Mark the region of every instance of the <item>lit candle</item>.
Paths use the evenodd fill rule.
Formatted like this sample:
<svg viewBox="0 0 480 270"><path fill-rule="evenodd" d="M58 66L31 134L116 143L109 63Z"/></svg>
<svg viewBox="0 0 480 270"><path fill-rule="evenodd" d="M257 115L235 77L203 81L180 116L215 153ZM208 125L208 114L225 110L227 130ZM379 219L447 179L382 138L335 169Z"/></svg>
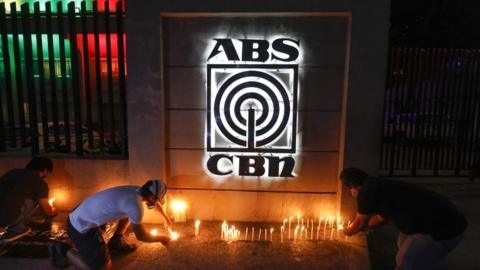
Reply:
<svg viewBox="0 0 480 270"><path fill-rule="evenodd" d="M258 241L262 240L261 239L261 233L262 231L260 227L258 237Z"/></svg>
<svg viewBox="0 0 480 270"><path fill-rule="evenodd" d="M179 237L179 233L173 231L169 228L168 227L168 231L170 235L171 239L172 240L174 241L178 239Z"/></svg>
<svg viewBox="0 0 480 270"><path fill-rule="evenodd" d="M56 199L54 198L52 198L48 200L48 204L51 205L49 206L53 208L55 206L53 205Z"/></svg>
<svg viewBox="0 0 480 270"><path fill-rule="evenodd" d="M248 240L248 227L246 227L245 238L245 240Z"/></svg>
<svg viewBox="0 0 480 270"><path fill-rule="evenodd" d="M327 217L325 218L324 229L324 236L323 237L325 241L326 239L326 235L327 225L329 217Z"/></svg>
<svg viewBox="0 0 480 270"><path fill-rule="evenodd" d="M273 242L273 233L274 229L272 227L270 230L270 241Z"/></svg>
<svg viewBox="0 0 480 270"><path fill-rule="evenodd" d="M156 236L158 235L158 233L157 229L151 229L150 232L151 235Z"/></svg>
<svg viewBox="0 0 480 270"><path fill-rule="evenodd" d="M195 237L198 237L199 233L199 227L201 222L199 221L201 220L196 220L195 223Z"/></svg>
<svg viewBox="0 0 480 270"><path fill-rule="evenodd" d="M225 220L222 224L221 238L222 240L226 240L226 237L228 233L228 226Z"/></svg>
<svg viewBox="0 0 480 270"><path fill-rule="evenodd" d="M330 238L330 240L333 240L333 236L335 228L334 227L332 223Z"/></svg>
<svg viewBox="0 0 480 270"><path fill-rule="evenodd" d="M291 215L289 218L288 224L289 222L288 227L288 240L292 239L291 238L291 221L293 218Z"/></svg>
<svg viewBox="0 0 480 270"><path fill-rule="evenodd" d="M313 218L311 221L312 225L311 223L311 231L310 240L313 240L313 228L314 230Z"/></svg>
<svg viewBox="0 0 480 270"><path fill-rule="evenodd" d="M299 227L299 225L297 225L294 231L294 241L298 240L297 239L297 235Z"/></svg>
<svg viewBox="0 0 480 270"><path fill-rule="evenodd" d="M254 231L254 227L252 225L252 241L254 241L254 237L255 233Z"/></svg>
<svg viewBox="0 0 480 270"><path fill-rule="evenodd" d="M267 229L265 228L264 230L265 234L264 232L265 239L263 240L267 241Z"/></svg>
<svg viewBox="0 0 480 270"><path fill-rule="evenodd" d="M339 224L338 222L337 224L337 238L339 241L341 236L340 232L343 231L344 227L342 222L340 218Z"/></svg>
<svg viewBox="0 0 480 270"><path fill-rule="evenodd" d="M281 243L283 243L283 239L284 229L286 227L282 226L281 229Z"/></svg>

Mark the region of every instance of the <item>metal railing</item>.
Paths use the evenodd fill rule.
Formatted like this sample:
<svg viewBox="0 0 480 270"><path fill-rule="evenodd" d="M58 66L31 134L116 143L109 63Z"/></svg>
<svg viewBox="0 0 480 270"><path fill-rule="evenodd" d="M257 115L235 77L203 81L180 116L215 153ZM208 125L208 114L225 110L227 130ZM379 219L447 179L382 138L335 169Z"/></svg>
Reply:
<svg viewBox="0 0 480 270"><path fill-rule="evenodd" d="M380 163L380 174L391 176L466 176L473 166L478 166L480 153L480 49L400 48L391 48L390 52L384 103L384 115L381 158Z"/></svg>
<svg viewBox="0 0 480 270"><path fill-rule="evenodd" d="M42 6L37 2L31 7L27 2L19 7L13 2L7 8L5 3L0 3L0 106L0 152L28 154L59 153L71 154L81 157L116 157L124 158L128 157L125 82L126 77L125 38L123 25L124 15L122 2L117 2L114 12L110 11L109 1L105 1L104 11L99 12L95 0L91 5L92 10L87 10L87 2L82 2L79 8L71 1L66 8L63 2L47 2Z"/></svg>

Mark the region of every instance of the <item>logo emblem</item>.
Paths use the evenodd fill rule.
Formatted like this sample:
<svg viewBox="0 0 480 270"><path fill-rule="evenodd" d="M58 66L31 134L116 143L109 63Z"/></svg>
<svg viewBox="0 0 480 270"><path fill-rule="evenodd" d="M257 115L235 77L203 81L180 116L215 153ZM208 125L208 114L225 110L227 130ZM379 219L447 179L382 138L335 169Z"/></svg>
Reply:
<svg viewBox="0 0 480 270"><path fill-rule="evenodd" d="M246 64L242 65L211 64L207 66L207 112L208 116L207 123L207 152L244 152L267 153L295 153L296 141L296 128L298 65L282 65L266 64L262 65Z"/></svg>

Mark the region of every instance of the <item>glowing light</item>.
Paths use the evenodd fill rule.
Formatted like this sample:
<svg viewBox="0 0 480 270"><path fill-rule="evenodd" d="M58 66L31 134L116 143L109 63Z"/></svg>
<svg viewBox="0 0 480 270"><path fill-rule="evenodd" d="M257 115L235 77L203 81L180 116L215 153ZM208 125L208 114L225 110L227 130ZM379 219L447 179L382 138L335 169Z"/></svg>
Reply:
<svg viewBox="0 0 480 270"><path fill-rule="evenodd" d="M221 239L228 242L236 241L240 239L240 234L241 236L240 230L239 230L234 226L232 226L229 228L228 224L225 220L222 224L221 229L222 227L221 235ZM252 227L252 241L253 239L253 233L254 229Z"/></svg>
<svg viewBox="0 0 480 270"><path fill-rule="evenodd" d="M158 230L156 229L152 229L151 231L150 229L150 234L154 236L157 236L158 234Z"/></svg>
<svg viewBox="0 0 480 270"><path fill-rule="evenodd" d="M176 240L180 237L179 233L171 230L169 227L168 230L171 240L175 241Z"/></svg>
<svg viewBox="0 0 480 270"><path fill-rule="evenodd" d="M196 220L195 223L195 236L197 237L199 234L199 229L201 221L200 220Z"/></svg>
<svg viewBox="0 0 480 270"><path fill-rule="evenodd" d="M49 205L53 208L54 207L54 203L56 199L54 198L52 198L48 200Z"/></svg>
<svg viewBox="0 0 480 270"><path fill-rule="evenodd" d="M170 205L174 216L174 221L177 222L186 222L186 212L187 204L185 201L181 200L173 200Z"/></svg>

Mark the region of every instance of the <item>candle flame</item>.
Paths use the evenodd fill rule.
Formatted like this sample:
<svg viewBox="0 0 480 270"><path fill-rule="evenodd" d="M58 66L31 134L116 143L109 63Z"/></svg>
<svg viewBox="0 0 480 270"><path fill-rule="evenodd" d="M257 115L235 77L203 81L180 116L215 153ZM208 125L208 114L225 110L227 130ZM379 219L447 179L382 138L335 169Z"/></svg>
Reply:
<svg viewBox="0 0 480 270"><path fill-rule="evenodd" d="M152 229L151 231L150 229L150 234L154 236L157 236L158 234L158 230L156 229Z"/></svg>
<svg viewBox="0 0 480 270"><path fill-rule="evenodd" d="M178 239L180 235L178 234L180 233L172 231L169 227L168 230L168 231L172 240L174 240L174 241Z"/></svg>
<svg viewBox="0 0 480 270"><path fill-rule="evenodd" d="M50 205L52 208L55 201L55 198L52 198L48 200L49 205Z"/></svg>
<svg viewBox="0 0 480 270"><path fill-rule="evenodd" d="M195 223L195 228L197 228L198 229L200 225L201 221L200 220L196 220Z"/></svg>

